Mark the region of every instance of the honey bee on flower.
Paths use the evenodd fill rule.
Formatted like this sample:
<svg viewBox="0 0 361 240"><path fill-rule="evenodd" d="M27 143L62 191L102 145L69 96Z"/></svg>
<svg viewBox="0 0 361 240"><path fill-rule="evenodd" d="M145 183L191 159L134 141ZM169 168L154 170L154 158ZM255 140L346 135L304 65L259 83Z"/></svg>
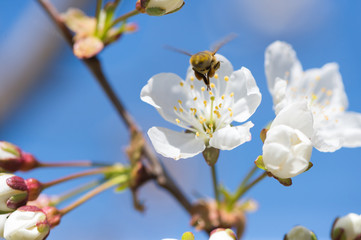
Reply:
<svg viewBox="0 0 361 240"><path fill-rule="evenodd" d="M237 71L233 71L233 67L229 61L224 57L217 54L216 57L222 63L216 74L210 80L211 91L207 91L203 83L195 80L196 78L192 66L189 67L185 81L178 76L172 73L161 73L153 76L143 88L141 92L141 99L145 102L155 107L164 119L181 127L187 130L184 132L178 132L168 129L160 127L152 127L148 132L149 137L157 152L163 156L176 159L192 157L202 152L208 147L224 150L230 150L246 142L251 140L250 128L253 127L253 123L249 121L242 125L234 126L230 124L234 121L237 122L244 122L255 112L261 101L261 94L251 73L247 68L243 67Z"/></svg>

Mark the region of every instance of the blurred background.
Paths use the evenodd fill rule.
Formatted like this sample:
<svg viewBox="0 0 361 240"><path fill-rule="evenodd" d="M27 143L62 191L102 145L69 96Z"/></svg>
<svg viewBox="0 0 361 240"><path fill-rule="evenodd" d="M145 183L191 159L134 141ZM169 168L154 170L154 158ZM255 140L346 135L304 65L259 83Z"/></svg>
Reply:
<svg viewBox="0 0 361 240"><path fill-rule="evenodd" d="M231 32L237 33L238 37L218 51L233 63L235 69L245 66L251 70L263 95L262 103L251 119L256 126L252 128L253 140L231 151L223 151L217 164L220 180L233 191L252 166L255 159L261 152L261 141L258 137L260 130L273 118L272 101L266 85L264 70L264 49L275 40L283 40L293 45L304 68L320 67L328 62L338 62L349 101L349 111L361 112L361 1L313 0L200 0L186 2L185 6L177 13L162 17L137 16L131 19L139 25L139 32L128 35L102 52L99 57L103 63L105 72L117 92L145 133L151 126L162 126L176 129L160 117L155 109L139 99L140 90L152 75L162 72L172 72L184 77L188 66L188 57L163 49L165 43L194 53L208 48ZM94 79L81 62L74 57L71 50L35 1L0 1L0 139L14 143L43 161L57 161L88 159L110 163L127 161L124 151L129 139L128 133L114 109ZM244 239L279 239L295 225L301 224L315 231L320 239L329 239L330 229L334 218L353 212L361 214L360 148L354 149L343 149L331 154L313 151L312 161L315 166L309 171L294 178L292 187L285 187L268 177L248 193L247 197L255 199L259 205L258 211L247 215L247 226ZM90 201L64 217L60 226L52 230L49 239L108 239L157 240L168 237L179 239L184 231L196 231L189 226L189 216L169 195L152 184L147 184L139 193L147 209L143 214L133 210L130 192L116 194L111 190ZM161 159L190 198L213 196L210 171L203 159L199 157L183 160ZM74 172L78 169L41 169L22 175L26 177L35 177L45 182ZM80 7L90 15L94 15L95 0L53 0L60 12L71 6ZM48 194L64 192L91 179L86 178L49 189ZM118 12L122 14L134 8L135 0L124 0ZM197 240L208 239L201 231L195 234Z"/></svg>

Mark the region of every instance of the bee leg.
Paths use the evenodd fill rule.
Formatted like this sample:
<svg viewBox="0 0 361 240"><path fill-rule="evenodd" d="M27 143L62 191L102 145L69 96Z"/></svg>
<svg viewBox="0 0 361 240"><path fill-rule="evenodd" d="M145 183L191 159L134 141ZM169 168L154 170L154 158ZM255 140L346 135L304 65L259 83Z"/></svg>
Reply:
<svg viewBox="0 0 361 240"><path fill-rule="evenodd" d="M198 80L203 80L204 79L204 75L200 73L193 68L195 76Z"/></svg>

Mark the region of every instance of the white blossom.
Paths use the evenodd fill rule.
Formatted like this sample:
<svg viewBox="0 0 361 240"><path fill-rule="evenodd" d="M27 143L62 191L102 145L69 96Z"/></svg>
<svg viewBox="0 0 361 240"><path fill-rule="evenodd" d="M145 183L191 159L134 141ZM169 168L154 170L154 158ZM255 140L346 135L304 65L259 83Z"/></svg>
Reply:
<svg viewBox="0 0 361 240"><path fill-rule="evenodd" d="M4 231L5 223L9 215L10 214L0 214L0 238L4 238Z"/></svg>
<svg viewBox="0 0 361 240"><path fill-rule="evenodd" d="M317 238L315 234L313 232L306 228L302 226L296 226L290 230L287 234L285 240L317 240Z"/></svg>
<svg viewBox="0 0 361 240"><path fill-rule="evenodd" d="M341 75L340 75L337 63L329 63L318 69L311 69L303 71L301 64L297 58L296 54L290 45L284 42L276 41L267 48L265 55L265 68L269 90L273 97L274 107L276 114L283 108L289 104L298 101L302 99L307 100L309 106L313 114L315 131L311 139L314 147L320 151L327 152L332 152L342 147L361 147L361 114L359 113L345 111L348 105L347 97L345 93Z"/></svg>
<svg viewBox="0 0 361 240"><path fill-rule="evenodd" d="M178 132L168 129L160 127L152 127L148 132L151 141L157 152L163 156L176 159L192 157L200 153L207 147L212 147L223 150L230 150L251 139L250 129L254 124L249 121L242 125L234 126L230 124L234 121L237 122L244 122L254 113L261 101L261 95L254 79L250 71L244 67L234 72L231 64L227 59L220 55L216 55L217 59L222 63L214 78L210 79L210 84L211 90L207 91L204 83L195 79L194 72L190 66L185 81L175 74L169 73L161 73L153 76L143 88L141 92L141 99L156 108L157 110L164 119L181 127L187 130L184 132Z"/></svg>
<svg viewBox="0 0 361 240"><path fill-rule="evenodd" d="M343 234L344 238L340 238L346 240L353 240L357 237L361 237L361 215L355 214L356 213L351 213L347 215L336 220L336 222L333 228L333 231L339 228L344 230Z"/></svg>
<svg viewBox="0 0 361 240"><path fill-rule="evenodd" d="M282 179L291 178L304 172L308 168L312 150L312 143L310 139L313 133L313 119L312 114L308 108L306 101L291 104L281 110L272 123L267 133L263 148L263 163L267 170L277 177Z"/></svg>
<svg viewBox="0 0 361 240"><path fill-rule="evenodd" d="M38 208L33 206L25 206L20 208L11 214L5 222L4 233L4 238L7 240L16 240L20 239L25 240L41 240L45 239L48 235L50 231L50 226L47 220L46 214Z"/></svg>

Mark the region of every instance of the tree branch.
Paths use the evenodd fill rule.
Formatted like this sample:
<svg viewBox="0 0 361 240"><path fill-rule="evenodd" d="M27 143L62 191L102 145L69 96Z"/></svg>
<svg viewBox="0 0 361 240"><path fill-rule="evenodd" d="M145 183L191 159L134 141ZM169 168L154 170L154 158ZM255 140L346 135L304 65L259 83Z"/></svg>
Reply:
<svg viewBox="0 0 361 240"><path fill-rule="evenodd" d="M190 215L191 213L192 206L190 202L174 181L168 174L165 168L161 163L146 140L143 149L143 154L150 161L152 173L156 176L158 185L169 192L184 208ZM104 74L99 60L95 57L88 59L82 59L83 62L92 73L118 112L127 128L132 132L141 132L131 116L124 106L120 98L116 95ZM60 18L58 12L48 0L38 0L38 1L56 25L71 48L73 45L73 35Z"/></svg>

